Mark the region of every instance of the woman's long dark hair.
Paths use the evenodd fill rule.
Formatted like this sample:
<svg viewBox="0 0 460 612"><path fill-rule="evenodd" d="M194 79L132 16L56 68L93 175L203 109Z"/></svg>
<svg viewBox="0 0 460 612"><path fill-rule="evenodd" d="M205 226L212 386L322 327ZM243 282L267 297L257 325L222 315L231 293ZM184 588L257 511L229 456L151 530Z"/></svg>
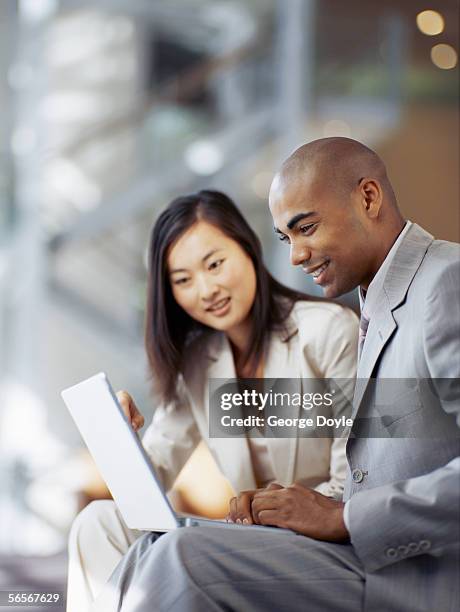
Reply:
<svg viewBox="0 0 460 612"><path fill-rule="evenodd" d="M222 192L203 190L195 194L180 197L172 201L158 218L151 232L145 330L145 344L155 391L165 403L176 399L177 376L183 371L185 346L189 339L209 331L208 327L194 320L178 305L173 296L167 266L167 258L171 247L179 237L198 221L203 220L213 225L240 245L252 260L257 278L256 296L250 314L253 324L247 353L242 361L253 366L254 372L263 355L271 329L283 329L296 300L316 299L286 287L273 278L264 265L260 241L231 199Z"/></svg>

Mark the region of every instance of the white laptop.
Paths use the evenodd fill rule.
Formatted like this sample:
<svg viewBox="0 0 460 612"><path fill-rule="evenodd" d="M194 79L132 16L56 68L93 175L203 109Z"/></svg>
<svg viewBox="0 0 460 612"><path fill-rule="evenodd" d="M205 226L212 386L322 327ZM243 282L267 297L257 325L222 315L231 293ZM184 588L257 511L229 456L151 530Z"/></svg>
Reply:
<svg viewBox="0 0 460 612"><path fill-rule="evenodd" d="M153 466L140 441L120 406L106 375L100 373L64 390L61 394L120 511L127 526L133 529L163 532L186 526L200 526L204 525L224 528L253 529L281 534L293 534L291 530L256 525L244 526L222 521L182 516L176 514L170 504L155 473Z"/></svg>

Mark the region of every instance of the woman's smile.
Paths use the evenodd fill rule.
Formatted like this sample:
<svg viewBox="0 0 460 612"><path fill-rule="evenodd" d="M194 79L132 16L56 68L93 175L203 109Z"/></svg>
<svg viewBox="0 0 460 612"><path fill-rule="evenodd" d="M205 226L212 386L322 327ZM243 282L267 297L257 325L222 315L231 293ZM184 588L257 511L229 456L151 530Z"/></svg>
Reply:
<svg viewBox="0 0 460 612"><path fill-rule="evenodd" d="M227 298L222 298L216 301L207 308L206 307L206 311L211 313L212 315L221 317L226 315L229 311L231 306L230 301L231 303L231 297L225 297Z"/></svg>

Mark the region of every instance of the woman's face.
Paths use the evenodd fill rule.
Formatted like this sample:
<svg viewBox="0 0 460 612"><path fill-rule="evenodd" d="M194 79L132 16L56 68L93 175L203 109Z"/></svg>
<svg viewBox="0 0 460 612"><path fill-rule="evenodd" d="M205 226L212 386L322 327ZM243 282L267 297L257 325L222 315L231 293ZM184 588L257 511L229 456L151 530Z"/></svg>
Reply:
<svg viewBox="0 0 460 612"><path fill-rule="evenodd" d="M216 227L205 221L198 221L175 242L169 252L167 259L168 272L173 294L177 302L190 317L212 328L226 332L229 336L248 321L248 316L255 298L256 290L256 275L252 260L240 246Z"/></svg>

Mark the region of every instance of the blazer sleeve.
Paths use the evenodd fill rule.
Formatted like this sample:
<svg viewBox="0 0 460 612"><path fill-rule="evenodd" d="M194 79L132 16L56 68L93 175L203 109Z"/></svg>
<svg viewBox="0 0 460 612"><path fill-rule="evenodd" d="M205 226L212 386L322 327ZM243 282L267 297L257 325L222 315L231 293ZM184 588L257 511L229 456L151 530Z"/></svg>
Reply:
<svg viewBox="0 0 460 612"><path fill-rule="evenodd" d="M144 434L142 443L154 466L156 472L166 491L171 489L179 473L200 441L201 437L191 409L189 396L184 382L180 378L178 392L179 398L176 402L166 405L159 405L156 409L151 423Z"/></svg>
<svg viewBox="0 0 460 612"><path fill-rule="evenodd" d="M353 395L356 373L359 321L354 312L347 308L342 308L333 315L324 327L324 333L317 333L315 350L318 374L322 378L333 379L340 388L342 392L339 400L335 400L332 406L332 417L339 418L344 415L348 417L351 413ZM331 440L329 479L317 485L314 489L324 495L338 499L342 498L347 471L346 446L346 437L338 437ZM309 350L306 346L304 350Z"/></svg>
<svg viewBox="0 0 460 612"><path fill-rule="evenodd" d="M439 555L452 546L459 547L460 536L460 457L456 456L444 466L426 474L357 493L347 502L349 506L348 519L352 544L367 570L374 571L398 561L402 558L398 551L398 544L404 543L402 556L405 558L427 553ZM446 267L433 288L432 284L426 297L422 332L425 357L431 380L436 387L440 409L456 417L457 426L460 427L460 324L460 294L459 290L460 266L458 262ZM388 547L388 541L394 542L395 546ZM456 440L460 448L460 440Z"/></svg>

